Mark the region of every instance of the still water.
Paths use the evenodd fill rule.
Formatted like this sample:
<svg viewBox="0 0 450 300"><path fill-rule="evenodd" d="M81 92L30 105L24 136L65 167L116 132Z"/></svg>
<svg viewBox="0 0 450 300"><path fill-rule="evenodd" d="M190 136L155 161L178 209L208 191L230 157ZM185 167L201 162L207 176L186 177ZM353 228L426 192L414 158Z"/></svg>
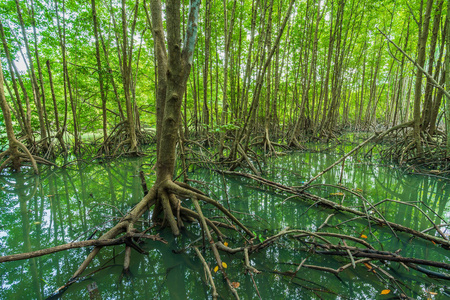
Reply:
<svg viewBox="0 0 450 300"><path fill-rule="evenodd" d="M3 173L0 178L0 256L31 251L98 236L110 227L128 210L141 200L143 195L139 175L141 170L145 173L149 186L156 176L150 167L154 158L150 155L139 159L122 159L111 162L74 163L65 168L43 171L40 176ZM270 247L251 255L251 264L262 273L255 275L245 274L243 256L221 254L231 281L239 283L238 293L242 299L390 299L403 293L414 299L450 299L449 281L430 278L423 274L395 263L375 263L394 277L395 283L381 272L371 272L362 264L336 275L303 267L295 276L285 276L285 272L294 272L302 261L307 258L306 264L337 269L350 261L348 257L323 256L307 251L308 247L286 236ZM131 276L122 276L123 246L108 247L103 249L79 281L53 298L68 299L203 299L212 298L202 265L191 248L179 254L173 251L184 247L201 236L199 225L189 226L178 239L172 239L170 229L154 230L168 241L167 245L157 242L147 242L144 246L149 255L132 254ZM196 167L189 170L189 178L197 180L192 184L231 209L258 236L257 243L287 227L315 232L334 211L291 199L285 201L288 196L246 179L221 175L213 171ZM450 180L443 178L409 174L390 165L365 161L362 157L354 156L319 179L316 183L341 184L357 191L374 204L387 198L418 204L438 225L450 221ZM0 264L1 284L0 299L47 299L59 287L67 282L89 252L90 248L70 250L28 260ZM413 239L402 233L399 240L386 228L371 226L372 234L366 221L360 220L335 226L353 216L337 212L328 222L327 231L344 233L358 237L366 235L367 241L380 250L391 251L401 250L401 255L450 263L449 251L428 241ZM336 152L309 153L293 153L266 162L264 177L286 185L299 186L334 162L341 154ZM417 230L424 230L432 226L417 209L395 203L384 203L378 207L388 220L405 225ZM350 206L359 206L362 202L355 196L332 187L317 186L309 191ZM232 299L220 272L212 273L222 299ZM244 241L241 236L224 230L230 247L241 247ZM206 204L203 208L205 215L213 217L219 213ZM213 270L216 261L207 250L203 254ZM148 227L148 216L144 217L138 229ZM390 290L389 295L380 295L382 290ZM444 218L439 219L432 211Z"/></svg>

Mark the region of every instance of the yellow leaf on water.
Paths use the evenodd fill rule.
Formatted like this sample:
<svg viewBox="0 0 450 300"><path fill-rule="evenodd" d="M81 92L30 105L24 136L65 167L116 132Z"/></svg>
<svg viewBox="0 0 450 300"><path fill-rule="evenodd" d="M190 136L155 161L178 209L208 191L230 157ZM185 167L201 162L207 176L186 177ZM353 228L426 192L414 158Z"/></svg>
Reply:
<svg viewBox="0 0 450 300"><path fill-rule="evenodd" d="M362 234L361 233L360 237L366 239L368 238L366 235Z"/></svg>
<svg viewBox="0 0 450 300"><path fill-rule="evenodd" d="M222 262L223 269L224 267L226 269L227 268L227 264L224 262Z"/></svg>
<svg viewBox="0 0 450 300"><path fill-rule="evenodd" d="M381 295L385 295L390 293L392 291L388 289L386 289L381 291Z"/></svg>
<svg viewBox="0 0 450 300"><path fill-rule="evenodd" d="M214 269L214 272L217 272L219 268L217 265Z"/></svg>
<svg viewBox="0 0 450 300"><path fill-rule="evenodd" d="M338 192L334 193L330 193L330 196L341 196L345 195L341 192Z"/></svg>
<svg viewBox="0 0 450 300"><path fill-rule="evenodd" d="M224 246L228 246L228 243L226 242L224 242Z"/></svg>

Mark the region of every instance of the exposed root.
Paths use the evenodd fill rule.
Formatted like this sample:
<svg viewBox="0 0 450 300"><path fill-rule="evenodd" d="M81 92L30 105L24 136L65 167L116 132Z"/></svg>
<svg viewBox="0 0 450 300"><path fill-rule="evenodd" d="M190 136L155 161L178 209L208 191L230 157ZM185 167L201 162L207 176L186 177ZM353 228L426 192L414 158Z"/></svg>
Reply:
<svg viewBox="0 0 450 300"><path fill-rule="evenodd" d="M206 196L202 192L183 183L168 180L161 182L158 186L154 185L137 205L123 217L115 226L105 233L96 241L89 242L95 247L80 266L69 281L54 293L58 293L65 289L79 278L102 248L102 247L114 243L116 245L119 241L126 244L123 268L124 275L129 273L131 250L132 248L141 253L145 253L130 237L146 237L145 232L141 233L137 232L133 226L145 212L154 207L153 212L153 219L156 220L160 213L163 212L163 226L169 225L175 237L179 235L181 230L184 226L183 220L197 220L201 225L208 238L209 243L219 266L234 296L239 299L237 292L232 286L222 266L219 253L209 229L211 228L221 243L224 236L214 223L203 215L198 200L200 200L213 205L217 208L236 225L253 238L253 233L248 229L218 202ZM186 198L191 199L197 212L194 211L181 205L181 199ZM126 233L121 237L117 238L121 233Z"/></svg>
<svg viewBox="0 0 450 300"><path fill-rule="evenodd" d="M116 156L120 154L124 154L139 155L139 145L144 144L148 144L154 138L149 132L136 129L136 141L132 141L127 120L125 120L117 124L106 139L101 145L97 152L100 156L100 154Z"/></svg>
<svg viewBox="0 0 450 300"><path fill-rule="evenodd" d="M298 197L292 197L314 203L314 205L319 205L340 211L349 213L359 217L365 218L379 225L387 225L397 232L404 232L425 240L428 240L446 247L450 247L450 241L446 239L415 230L411 228L392 222L386 220L367 213L367 211L363 212L349 207L344 206L327 199L308 193L303 190L306 188L299 189L295 187L291 187L276 183L261 177L249 174L226 171L220 171L226 174L241 176L255 180L269 187L277 189L289 193Z"/></svg>
<svg viewBox="0 0 450 300"><path fill-rule="evenodd" d="M27 147L18 140L14 138L15 139L10 139L9 146L7 150L0 154L0 161L6 157L8 157L0 164L0 172L11 164L10 166L16 171L20 171L21 166L26 162L31 162L34 171L37 175L40 172L37 166L37 162L40 163L50 165L54 165L53 163L43 158L38 157L31 154ZM23 152L18 151L22 150Z"/></svg>
<svg viewBox="0 0 450 300"><path fill-rule="evenodd" d="M391 160L414 169L419 170L423 173L427 173L432 174L436 172L439 174L449 172L450 170L450 162L449 155L446 148L446 135L438 130L431 135L428 131L421 130L419 136L419 141L417 141L412 128L413 122L411 121L393 127L381 134L378 139L379 140L384 137L383 142L384 146L380 153L383 158L387 160ZM374 147L378 146L375 144L367 152L366 156L370 156ZM427 155L418 152L418 143L423 150Z"/></svg>
<svg viewBox="0 0 450 300"><path fill-rule="evenodd" d="M200 252L197 247L194 247L194 249L197 255L202 263L203 266L206 274L207 274L207 278L211 285L213 299L217 299L219 295L218 295L216 287L211 273L210 269L201 253Z"/></svg>

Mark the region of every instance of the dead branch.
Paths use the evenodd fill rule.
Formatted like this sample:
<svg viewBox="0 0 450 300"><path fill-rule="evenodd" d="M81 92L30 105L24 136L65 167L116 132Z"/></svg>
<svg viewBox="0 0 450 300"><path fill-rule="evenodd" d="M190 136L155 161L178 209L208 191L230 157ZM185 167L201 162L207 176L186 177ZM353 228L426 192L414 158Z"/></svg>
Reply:
<svg viewBox="0 0 450 300"><path fill-rule="evenodd" d="M117 245L129 243L130 238L141 238L150 239L154 241L159 241L167 244L167 241L157 235L142 235L138 233L129 233L119 238L113 239L93 240L89 240L64 244L49 248L39 250L31 252L9 255L0 257L0 263L20 260L33 258L42 256L66 250L86 247L93 246L99 247Z"/></svg>
<svg viewBox="0 0 450 300"><path fill-rule="evenodd" d="M395 223L389 221L385 221L382 219L348 207L336 203L330 200L303 191L299 191L298 189L280 184L255 175L229 171L217 171L226 174L239 176L249 178L261 183L269 187L277 189L296 195L300 198L309 202L333 209L353 214L357 216L368 217L372 221L382 225L388 225L397 231L404 232L423 239L448 247L450 247L450 241L412 229L408 227Z"/></svg>

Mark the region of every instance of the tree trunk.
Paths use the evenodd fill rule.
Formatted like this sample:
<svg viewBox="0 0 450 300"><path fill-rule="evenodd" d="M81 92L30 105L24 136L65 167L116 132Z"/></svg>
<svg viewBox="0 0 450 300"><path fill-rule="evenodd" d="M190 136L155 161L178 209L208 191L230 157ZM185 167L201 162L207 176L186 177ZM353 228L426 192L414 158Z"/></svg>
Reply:
<svg viewBox="0 0 450 300"><path fill-rule="evenodd" d="M433 71L435 58L435 54L438 35L438 31L440 26L441 19L441 15L443 4L443 0L439 0L436 6L433 23L432 34L431 38L427 72L431 75L433 75ZM427 79L426 88L425 88L423 109L422 116L422 122L421 126L422 130L426 130L428 128L431 121L431 117L433 102L432 96L433 92L433 86L430 81L430 79ZM440 79L434 78L438 81Z"/></svg>
<svg viewBox="0 0 450 300"><path fill-rule="evenodd" d="M27 56L31 73L30 75L32 84L34 97L39 119L39 125L41 137L44 153L48 148L47 133L45 125L44 117L40 95L39 87L37 81L35 74L31 53L29 47L28 39L26 34L25 27L20 8L19 1L15 0L18 16L22 33L24 39L24 43Z"/></svg>
<svg viewBox="0 0 450 300"><path fill-rule="evenodd" d="M450 30L448 29L447 28L446 35L446 39L447 41L446 45L445 68L446 72L445 73L445 85L446 89L450 89L450 34ZM449 156L450 154L450 99L447 97L445 113L446 121L447 145L446 143L447 156ZM450 10L450 0L448 0L447 3L447 13L446 20L448 24L448 26L450 26L449 21L450 23L450 14L448 13Z"/></svg>
<svg viewBox="0 0 450 300"><path fill-rule="evenodd" d="M99 25L98 24L96 6L95 0L91 0L92 15L93 21L93 25L95 41L96 55L96 59L98 72L100 93L102 104L102 112L103 146L106 156L110 153L107 144L107 135L108 137L107 129L107 125L106 102L106 96L104 91L103 78L103 73L101 60L100 55L99 39L98 32Z"/></svg>
<svg viewBox="0 0 450 300"><path fill-rule="evenodd" d="M202 123L205 129L201 132L207 133L209 126L209 121L210 117L208 105L208 73L209 69L210 47L211 24L209 13L210 15L210 6L211 8L210 0L206 0L205 15L204 19L205 27L205 55L203 73L203 98L202 119Z"/></svg>
<svg viewBox="0 0 450 300"><path fill-rule="evenodd" d="M18 74L17 69L11 57L5 36L4 29L2 24L0 21L0 33L4 50L8 64L9 69L11 76L13 88L15 94L20 116L22 120L23 125L22 130L26 135L26 139L31 147L34 143L34 138L32 133L31 124L31 118L30 111L29 107L30 107L26 91L23 87L24 92L24 96L27 102L26 111L24 111L19 91L15 77L15 74ZM19 85L24 86L21 80L20 75L18 75Z"/></svg>
<svg viewBox="0 0 450 300"><path fill-rule="evenodd" d="M122 49L122 77L125 97L126 105L127 120L129 140L129 152L133 152L137 151L137 142L135 121L133 108L132 101L130 93L131 81L131 68L132 50L133 38L131 38L130 47L128 43L128 35L127 18L125 6L126 6L126 1L122 0L122 9L121 13L122 19L122 35L123 40ZM135 15L136 19L138 6L136 2ZM132 30L134 32L134 22Z"/></svg>
<svg viewBox="0 0 450 300"><path fill-rule="evenodd" d="M63 131L61 128L59 120L59 113L55 94L53 80L51 71L50 62L48 59L46 63L49 77L49 82L50 86L54 109L55 118L56 126L56 137L60 143L63 152L65 153L67 152L64 140L62 135Z"/></svg>
<svg viewBox="0 0 450 300"><path fill-rule="evenodd" d="M413 133L417 151L417 156L419 157L423 155L423 151L420 134L421 130L421 122L420 109L422 93L422 79L423 75L419 68L416 72L415 84L414 99L414 133ZM430 22L431 12L434 0L428 0L427 3L426 10L418 42L418 54L417 63L422 69L425 62L426 44L428 36L429 20Z"/></svg>
<svg viewBox="0 0 450 300"><path fill-rule="evenodd" d="M20 171L21 166L25 156L18 152L20 147L26 154L25 157L31 161L36 174L38 174L38 169L35 161L27 149L22 143L17 140L14 133L10 110L8 105L6 101L3 83L4 81L2 66L0 60L0 108L1 108L6 129L7 137L9 144L9 149L2 153L0 153L0 162L2 162L2 158L9 156L0 166L0 172L11 162L12 166L15 171Z"/></svg>

